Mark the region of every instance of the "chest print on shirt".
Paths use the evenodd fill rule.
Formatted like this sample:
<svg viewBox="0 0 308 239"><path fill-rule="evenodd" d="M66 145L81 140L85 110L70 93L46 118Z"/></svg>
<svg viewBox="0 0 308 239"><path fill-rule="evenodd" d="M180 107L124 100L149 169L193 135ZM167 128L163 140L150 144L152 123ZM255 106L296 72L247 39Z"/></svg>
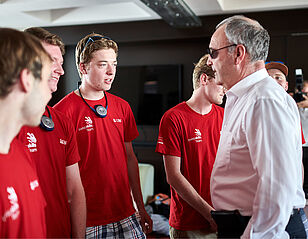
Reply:
<svg viewBox="0 0 308 239"><path fill-rule="evenodd" d="M194 132L194 136L193 137L188 139L189 143L191 141L199 142L202 142L202 137L201 133L199 129L195 129Z"/></svg>
<svg viewBox="0 0 308 239"><path fill-rule="evenodd" d="M6 222L7 218L11 217L13 219L11 220L16 220L18 217L20 213L18 199L17 195L13 187L7 187L8 198L11 205L11 207L6 211L2 217L2 221L5 222Z"/></svg>
<svg viewBox="0 0 308 239"><path fill-rule="evenodd" d="M30 152L36 152L37 150L37 144L36 146L37 140L34 134L33 133L29 133L28 131L27 136L28 144L26 145L28 148Z"/></svg>
<svg viewBox="0 0 308 239"><path fill-rule="evenodd" d="M118 123L122 123L122 119L113 119L113 122Z"/></svg>
<svg viewBox="0 0 308 239"><path fill-rule="evenodd" d="M86 125L78 129L80 131L85 130L89 131L94 130L93 126L93 122L91 118L89 116L85 116L85 123Z"/></svg>
<svg viewBox="0 0 308 239"><path fill-rule="evenodd" d="M60 139L60 144L66 145L67 143L67 141L62 139Z"/></svg>

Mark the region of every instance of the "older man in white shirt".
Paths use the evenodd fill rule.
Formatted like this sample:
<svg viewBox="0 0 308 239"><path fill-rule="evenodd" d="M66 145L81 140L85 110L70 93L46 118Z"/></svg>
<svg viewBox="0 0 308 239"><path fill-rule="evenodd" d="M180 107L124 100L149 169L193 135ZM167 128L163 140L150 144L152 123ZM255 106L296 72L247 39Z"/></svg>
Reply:
<svg viewBox="0 0 308 239"><path fill-rule="evenodd" d="M211 39L209 51L210 55L208 62L216 72L216 78L228 89L221 138L211 178L211 194L214 207L218 212L215 213L218 226L218 237L226 237L257 238L298 238L307 237L297 209L305 206L305 198L301 185L302 181L301 160L302 156L300 120L297 107L294 101L267 73L264 62L267 57L269 45L269 36L267 32L257 21L241 16L233 16L221 22L217 27ZM238 210L241 215L248 221L240 226L244 229L235 232L226 228L231 222L226 212L218 213L222 210Z"/></svg>

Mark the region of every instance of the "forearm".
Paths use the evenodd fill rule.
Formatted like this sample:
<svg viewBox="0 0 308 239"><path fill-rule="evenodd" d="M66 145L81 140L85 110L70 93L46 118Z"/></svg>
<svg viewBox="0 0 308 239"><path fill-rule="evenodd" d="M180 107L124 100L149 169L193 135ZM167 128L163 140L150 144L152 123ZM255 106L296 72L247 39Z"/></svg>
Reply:
<svg viewBox="0 0 308 239"><path fill-rule="evenodd" d="M213 207L208 204L198 193L182 174L178 173L174 175L168 177L168 182L170 185L181 197L184 200L193 208L198 212L205 218L208 220L211 220L210 210L214 210Z"/></svg>
<svg viewBox="0 0 308 239"><path fill-rule="evenodd" d="M144 210L144 206L142 194L140 184L139 170L137 158L133 156L129 156L131 157L128 160L128 165L127 163L128 170L129 182L134 200L136 204L138 210Z"/></svg>
<svg viewBox="0 0 308 239"><path fill-rule="evenodd" d="M72 233L72 237L77 238L85 238L86 218L86 202L84 190L82 184L80 177L78 163L74 163L76 164L66 167L66 172L67 194L70 207L71 225Z"/></svg>
<svg viewBox="0 0 308 239"><path fill-rule="evenodd" d="M73 192L72 199L70 203L71 221L72 237L75 238L83 238L85 237L86 225L86 204L85 195L83 190L76 190L76 192Z"/></svg>

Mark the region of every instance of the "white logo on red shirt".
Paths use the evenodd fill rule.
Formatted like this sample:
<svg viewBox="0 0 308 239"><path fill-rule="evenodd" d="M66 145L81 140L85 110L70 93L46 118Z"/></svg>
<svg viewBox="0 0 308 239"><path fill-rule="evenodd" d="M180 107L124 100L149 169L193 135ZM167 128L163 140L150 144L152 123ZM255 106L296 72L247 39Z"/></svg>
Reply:
<svg viewBox="0 0 308 239"><path fill-rule="evenodd" d="M85 117L85 121L87 125L92 125L92 123L93 123L91 118L89 117Z"/></svg>
<svg viewBox="0 0 308 239"><path fill-rule="evenodd" d="M32 191L34 191L36 187L37 188L39 185L38 180L35 180L30 182L30 187Z"/></svg>
<svg viewBox="0 0 308 239"><path fill-rule="evenodd" d="M67 141L62 139L60 139L60 144L66 145L67 143Z"/></svg>
<svg viewBox="0 0 308 239"><path fill-rule="evenodd" d="M36 152L37 150L37 144L36 146L37 140L33 133L29 133L28 131L27 135L27 139L29 143L27 146L30 152Z"/></svg>
<svg viewBox="0 0 308 239"><path fill-rule="evenodd" d="M199 129L195 129L194 133L195 135L196 136L187 140L189 141L193 141L193 140L197 142L202 142L202 138L201 133Z"/></svg>
<svg viewBox="0 0 308 239"><path fill-rule="evenodd" d="M82 127L78 129L79 131L87 129L85 130L89 131L94 130L93 126L93 122L91 118L88 116L89 117L85 116L85 120L86 126Z"/></svg>
<svg viewBox="0 0 308 239"><path fill-rule="evenodd" d="M122 121L122 119L113 119L113 122L118 123L116 122L121 123Z"/></svg>
<svg viewBox="0 0 308 239"><path fill-rule="evenodd" d="M7 210L2 217L2 221L4 222L10 217L13 219L11 220L16 220L18 217L20 213L19 207L17 194L16 193L13 187L7 187L8 197L9 200L11 205L10 209Z"/></svg>

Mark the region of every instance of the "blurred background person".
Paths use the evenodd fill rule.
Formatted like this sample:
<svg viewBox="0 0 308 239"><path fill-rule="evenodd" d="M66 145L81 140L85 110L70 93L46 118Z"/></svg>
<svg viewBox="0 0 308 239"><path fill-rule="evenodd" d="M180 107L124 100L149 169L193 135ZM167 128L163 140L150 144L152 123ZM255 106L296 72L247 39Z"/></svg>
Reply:
<svg viewBox="0 0 308 239"><path fill-rule="evenodd" d="M36 172L35 165L32 159L22 144L15 137L18 133L23 125L35 126L39 125L41 117L47 104L51 97L51 92L49 88L48 81L51 70L51 59L38 40L26 33L11 29L5 28L0 28L0 142L0 214L1 218L0 223L0 238L46 238L46 232L45 213L44 208L46 204Z"/></svg>

